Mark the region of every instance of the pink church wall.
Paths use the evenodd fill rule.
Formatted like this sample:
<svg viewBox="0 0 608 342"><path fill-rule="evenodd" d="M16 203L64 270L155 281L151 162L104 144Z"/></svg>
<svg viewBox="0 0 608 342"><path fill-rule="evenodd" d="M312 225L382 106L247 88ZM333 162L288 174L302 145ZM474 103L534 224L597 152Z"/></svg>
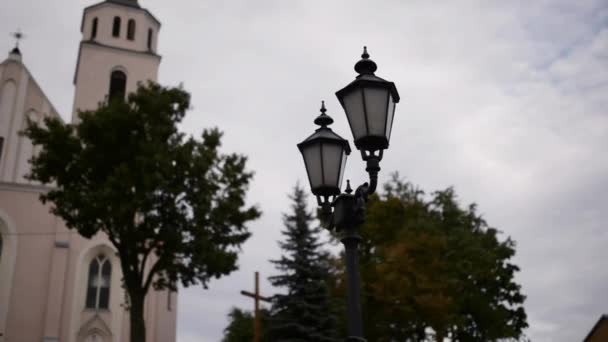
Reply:
<svg viewBox="0 0 608 342"><path fill-rule="evenodd" d="M44 187L32 185L20 185L0 182L0 206L14 224L19 241L12 283L10 287L10 302L4 339L0 341L39 342L47 338L57 338L62 342L81 342L78 336L82 326L98 314L112 331L112 342L128 341L128 315L122 306L125 298L120 282L122 277L118 260L107 240L103 234L99 234L89 240L66 228L61 220L50 214L48 205L42 205L38 198ZM98 248L114 258L110 296L110 310L97 311L83 308L86 288L86 275L90 258L85 257L96 256ZM145 317L148 330L148 342L175 342L176 326L177 295L173 294L172 311L167 310L167 291L151 291L146 300Z"/></svg>
<svg viewBox="0 0 608 342"><path fill-rule="evenodd" d="M44 314L46 309L47 290L49 281L49 264L53 250L52 242L56 224L56 220L49 217L48 208L37 202L37 193L2 190L0 194L0 207L10 215L17 228L19 241L10 298L9 311L5 336L5 341L42 341L43 335Z"/></svg>

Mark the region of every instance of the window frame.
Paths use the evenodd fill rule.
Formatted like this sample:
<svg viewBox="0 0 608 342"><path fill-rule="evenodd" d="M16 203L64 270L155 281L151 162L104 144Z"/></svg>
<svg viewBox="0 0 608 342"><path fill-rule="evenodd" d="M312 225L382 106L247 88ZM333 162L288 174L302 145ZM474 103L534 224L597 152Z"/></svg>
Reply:
<svg viewBox="0 0 608 342"><path fill-rule="evenodd" d="M121 28L121 19L119 16L115 16L113 20L112 31L112 36L115 38L120 38Z"/></svg>
<svg viewBox="0 0 608 342"><path fill-rule="evenodd" d="M136 30L136 23L134 19L129 19L128 23L127 24L127 39L131 41L133 41L135 40Z"/></svg>
<svg viewBox="0 0 608 342"><path fill-rule="evenodd" d="M98 30L98 17L95 17L92 22L91 35L91 40L92 40L96 39Z"/></svg>
<svg viewBox="0 0 608 342"><path fill-rule="evenodd" d="M0 164L2 161L3 154L4 150L4 147L5 137L1 136L0 137Z"/></svg>
<svg viewBox="0 0 608 342"><path fill-rule="evenodd" d="M110 73L110 78L108 94L108 100L110 101L117 98L125 99L126 94L127 82L128 78L127 73L120 69L115 69ZM118 75L121 75L122 80L118 80ZM123 82L120 85L115 82Z"/></svg>
<svg viewBox="0 0 608 342"><path fill-rule="evenodd" d="M151 27L148 31L147 46L150 51L154 50L153 49L152 47L153 43L153 35L154 33L152 28Z"/></svg>
<svg viewBox="0 0 608 342"><path fill-rule="evenodd" d="M110 301L112 273L112 264L109 258L105 254L100 254L92 259L89 265L87 275L87 281L85 303L85 310L109 310L110 305ZM106 292L104 301L102 299L102 292L104 289ZM89 303L92 295L93 303ZM97 282L94 284L91 282Z"/></svg>

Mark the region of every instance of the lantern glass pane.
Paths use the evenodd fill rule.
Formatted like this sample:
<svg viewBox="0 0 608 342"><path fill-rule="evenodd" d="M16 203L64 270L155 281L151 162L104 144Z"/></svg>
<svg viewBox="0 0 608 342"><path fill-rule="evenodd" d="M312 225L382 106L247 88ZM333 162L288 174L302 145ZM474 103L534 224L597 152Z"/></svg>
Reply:
<svg viewBox="0 0 608 342"><path fill-rule="evenodd" d="M361 89L358 88L353 90L344 96L342 100L344 107L351 129L353 135L355 140L367 135L367 127L363 103L363 93Z"/></svg>
<svg viewBox="0 0 608 342"><path fill-rule="evenodd" d="M369 136L385 136L386 132L386 123L389 91L385 88L373 87L369 87L364 89L367 120L369 127Z"/></svg>
<svg viewBox="0 0 608 342"><path fill-rule="evenodd" d="M392 95L389 95L388 108L387 115L386 136L388 141L390 141L391 134L392 132L392 128L395 110L396 104L393 99Z"/></svg>
<svg viewBox="0 0 608 342"><path fill-rule="evenodd" d="M343 148L342 151L342 155L340 171L339 179L337 184L340 190L343 181L343 177L345 170L346 163L347 157L346 151Z"/></svg>
<svg viewBox="0 0 608 342"><path fill-rule="evenodd" d="M323 170L324 174L324 186L334 188L339 186L340 170L342 159L342 153L343 147L337 144L323 143L322 146Z"/></svg>
<svg viewBox="0 0 608 342"><path fill-rule="evenodd" d="M321 158L321 146L318 144L313 144L303 148L302 152L310 184L313 190L323 185Z"/></svg>

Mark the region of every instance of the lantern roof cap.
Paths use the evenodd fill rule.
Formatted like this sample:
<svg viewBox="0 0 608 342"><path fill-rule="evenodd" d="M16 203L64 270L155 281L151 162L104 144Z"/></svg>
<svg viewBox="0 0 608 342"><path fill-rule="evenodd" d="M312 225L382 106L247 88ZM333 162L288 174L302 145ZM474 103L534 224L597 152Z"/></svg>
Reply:
<svg viewBox="0 0 608 342"><path fill-rule="evenodd" d="M330 116L326 114L327 110L324 101L322 101L322 105L320 110L321 114L314 120L314 123L322 127L331 125L334 121Z"/></svg>
<svg viewBox="0 0 608 342"><path fill-rule="evenodd" d="M325 107L324 101L322 101L321 114L314 120L315 124L321 126L311 135L298 145L298 147L300 150L307 145L312 144L319 142L328 142L340 144L343 146L347 155L351 153L351 149L348 141L337 134L330 128L328 126L332 124L333 120L330 116L326 114L327 109Z"/></svg>
<svg viewBox="0 0 608 342"><path fill-rule="evenodd" d="M355 88L366 87L368 86L377 87L389 88L394 102L397 103L401 100L398 92L394 83L379 77L374 74L377 69L376 63L370 59L367 51L367 47L364 47L364 51L362 55L362 59L355 64L355 69L359 74L356 79L340 90L335 93L340 100L345 95Z"/></svg>
<svg viewBox="0 0 608 342"><path fill-rule="evenodd" d="M352 194L353 191L351 187L350 181L351 180L347 179L347 185L345 191L345 193L349 195Z"/></svg>
<svg viewBox="0 0 608 342"><path fill-rule="evenodd" d="M373 75L374 73L377 69L377 65L373 60L369 59L370 56L367 51L367 47L365 45L364 48L363 52L361 56L362 59L356 63L354 68L356 72L363 75L364 74L369 74Z"/></svg>
<svg viewBox="0 0 608 342"><path fill-rule="evenodd" d="M368 86L389 88L392 97L394 102L397 103L400 101L400 96L394 82L388 81L379 77L375 75L369 74L358 75L357 78L343 88L336 92L336 96L340 99L345 95L355 88L360 88Z"/></svg>
<svg viewBox="0 0 608 342"><path fill-rule="evenodd" d="M322 127L317 129L314 133L304 140L300 145L304 144L305 145L310 142L316 140L326 140L343 141L348 147L348 141L344 139L340 136L327 127ZM350 146L346 149L350 152Z"/></svg>

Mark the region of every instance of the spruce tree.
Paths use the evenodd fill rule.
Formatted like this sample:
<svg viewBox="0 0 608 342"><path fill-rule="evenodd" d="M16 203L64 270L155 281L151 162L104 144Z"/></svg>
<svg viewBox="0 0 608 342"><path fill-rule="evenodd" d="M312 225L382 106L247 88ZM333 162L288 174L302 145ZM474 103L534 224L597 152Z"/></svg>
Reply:
<svg viewBox="0 0 608 342"><path fill-rule="evenodd" d="M284 288L287 293L275 295L273 301L269 334L272 341L339 341L336 337L336 319L329 291L329 278L331 277L328 252L322 250L319 238L320 227L313 225L316 221L313 215L308 209L306 203L307 197L304 190L297 184L290 198L292 202L291 212L282 216L285 228L282 232L285 239L278 243L284 252L279 260L272 260L280 274L269 278L273 286Z"/></svg>

